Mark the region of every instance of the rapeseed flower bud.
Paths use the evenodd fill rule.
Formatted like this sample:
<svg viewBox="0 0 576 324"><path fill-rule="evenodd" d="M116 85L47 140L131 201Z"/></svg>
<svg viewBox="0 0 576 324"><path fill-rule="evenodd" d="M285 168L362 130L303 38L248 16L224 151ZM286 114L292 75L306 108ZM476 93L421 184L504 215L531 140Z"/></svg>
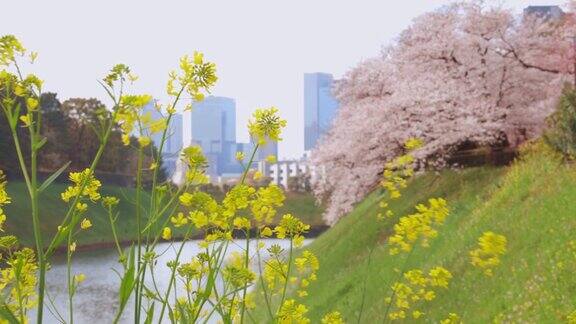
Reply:
<svg viewBox="0 0 576 324"><path fill-rule="evenodd" d="M82 274L78 274L74 276L74 281L76 284L83 283L81 282L85 281L86 277L85 275L81 273Z"/></svg>
<svg viewBox="0 0 576 324"><path fill-rule="evenodd" d="M170 227L164 227L162 231L162 235L161 235L164 240L170 240L172 237L172 232Z"/></svg>
<svg viewBox="0 0 576 324"><path fill-rule="evenodd" d="M102 198L102 205L105 207L113 207L119 204L119 199L115 197L111 196L107 196Z"/></svg>
<svg viewBox="0 0 576 324"><path fill-rule="evenodd" d="M6 205L11 203L11 199L6 191L7 183L5 179L5 176L2 170L0 170L0 231L4 231L3 226L7 218L2 208L2 205Z"/></svg>

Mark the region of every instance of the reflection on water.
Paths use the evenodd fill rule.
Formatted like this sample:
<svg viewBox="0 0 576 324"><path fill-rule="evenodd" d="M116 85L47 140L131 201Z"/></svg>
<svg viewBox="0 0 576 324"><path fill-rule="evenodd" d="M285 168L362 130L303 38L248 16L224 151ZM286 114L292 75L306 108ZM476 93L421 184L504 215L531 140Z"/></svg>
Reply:
<svg viewBox="0 0 576 324"><path fill-rule="evenodd" d="M120 278L113 270L121 272L122 267L117 261L118 256L115 249L106 249L97 251L85 252L76 252L73 257L72 274L84 273L87 279L80 284L74 297L74 319L76 323L111 323L117 311L117 300ZM52 261L51 269L47 274L47 290L48 294L45 306L45 324L60 323L60 316L68 322L68 298L66 282L66 267L65 256L55 256ZM172 245L168 243L160 243L156 249L156 254L164 253L159 257L155 272L155 281L161 292L166 290L171 273L165 264L174 258L180 243ZM184 247L180 260L186 262L201 251L197 245L198 241L189 241ZM133 321L133 304L129 301L120 322L128 323ZM227 254L237 251L242 251L246 245L245 240L233 240L228 249ZM276 243L287 250L290 241L269 239L265 241L267 247ZM30 317L35 323L35 312L30 312ZM255 250L255 242L251 242L251 251ZM151 280L147 277L146 282L152 284ZM306 240L305 245L312 241ZM258 266L253 265L255 271Z"/></svg>

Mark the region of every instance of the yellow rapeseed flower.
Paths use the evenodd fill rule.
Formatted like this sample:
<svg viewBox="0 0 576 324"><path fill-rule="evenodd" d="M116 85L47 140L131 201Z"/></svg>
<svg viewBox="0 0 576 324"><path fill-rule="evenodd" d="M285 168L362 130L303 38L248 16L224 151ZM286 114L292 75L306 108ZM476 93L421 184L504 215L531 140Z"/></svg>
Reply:
<svg viewBox="0 0 576 324"><path fill-rule="evenodd" d="M26 101L27 106L30 111L34 111L37 110L39 103L37 99L33 98L27 98Z"/></svg>
<svg viewBox="0 0 576 324"><path fill-rule="evenodd" d="M82 283L84 280L85 282L86 276L83 274L81 273L74 276L74 282L77 284Z"/></svg>
<svg viewBox="0 0 576 324"><path fill-rule="evenodd" d="M93 175L89 169L85 169L84 171L80 172L70 172L69 178L73 183L75 185L67 187L66 191L61 194L62 201L68 202L79 194L82 197L88 197L90 200L95 201L99 200L101 197L99 191L101 184ZM80 192L81 187L83 182L87 182L82 192Z"/></svg>
<svg viewBox="0 0 576 324"><path fill-rule="evenodd" d="M92 227L92 224L90 220L86 218L84 218L81 222L80 227L82 228L80 229L86 230L91 227Z"/></svg>
<svg viewBox="0 0 576 324"><path fill-rule="evenodd" d="M454 313L449 313L447 318L444 319L440 321L440 324L458 324L462 323L458 315Z"/></svg>
<svg viewBox="0 0 576 324"><path fill-rule="evenodd" d="M253 175L253 179L256 181L257 181L263 178L263 176L262 172L258 171L255 171Z"/></svg>
<svg viewBox="0 0 576 324"><path fill-rule="evenodd" d="M234 227L238 229L244 229L248 230L251 228L251 224L249 220L247 218L243 217L236 217L235 219L234 217L233 223Z"/></svg>
<svg viewBox="0 0 576 324"><path fill-rule="evenodd" d="M170 227L164 227L162 231L162 238L165 240L170 240L172 236L172 232Z"/></svg>
<svg viewBox="0 0 576 324"><path fill-rule="evenodd" d="M177 228L185 225L188 224L188 218L186 218L182 212L181 212L176 215L178 216L172 216L170 219L171 223Z"/></svg>
<svg viewBox="0 0 576 324"><path fill-rule="evenodd" d="M286 120L281 119L278 114L278 109L274 107L264 109L258 109L253 113L253 117L249 120L249 124L248 126L250 135L254 138L255 142L261 145L265 145L267 141L271 140L276 142L281 140L280 136L282 129L287 125Z"/></svg>
<svg viewBox="0 0 576 324"><path fill-rule="evenodd" d="M470 252L471 264L484 270L484 275L491 276L493 273L493 269L500 264L500 257L506 253L506 249L507 241L505 236L488 231L482 234L482 235L478 240L478 247Z"/></svg>
<svg viewBox="0 0 576 324"><path fill-rule="evenodd" d="M414 150L419 148L423 145L423 141L421 139L415 138L411 138L407 140L404 145L407 150Z"/></svg>
<svg viewBox="0 0 576 324"><path fill-rule="evenodd" d="M344 324L344 322L340 313L341 312L335 311L334 311L325 315L322 319L322 324Z"/></svg>
<svg viewBox="0 0 576 324"><path fill-rule="evenodd" d="M122 133L121 138L123 145L127 146L130 145L130 136L127 134L123 134Z"/></svg>
<svg viewBox="0 0 576 324"><path fill-rule="evenodd" d="M29 116L30 115L23 115L19 117L20 121L22 121L23 124L27 127L29 127L31 124L31 120Z"/></svg>
<svg viewBox="0 0 576 324"><path fill-rule="evenodd" d="M278 319L280 323L285 324L293 323L298 324L306 324L311 322L306 316L308 310L305 305L299 304L293 299L286 299L278 312Z"/></svg>
<svg viewBox="0 0 576 324"><path fill-rule="evenodd" d="M145 136L142 136L138 138L139 145L143 148L149 146L151 142L151 139L149 137Z"/></svg>

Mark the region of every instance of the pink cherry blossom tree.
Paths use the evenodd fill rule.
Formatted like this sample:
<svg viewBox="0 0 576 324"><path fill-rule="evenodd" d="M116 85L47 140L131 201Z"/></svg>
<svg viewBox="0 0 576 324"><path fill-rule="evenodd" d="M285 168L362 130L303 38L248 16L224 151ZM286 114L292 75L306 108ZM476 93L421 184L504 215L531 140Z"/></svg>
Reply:
<svg viewBox="0 0 576 324"><path fill-rule="evenodd" d="M574 17L571 13L557 20L534 17L519 17L499 7L491 7L479 1L453 4L418 17L399 37L395 43L382 51L381 56L361 62L338 81L334 90L341 107L330 131L322 139L312 155L312 165L319 171L313 182L315 195L329 204L324 219L332 225L375 187L384 164L402 152L402 145L408 138L417 137L426 143L416 154L419 166L443 166L443 161L463 144L492 145L498 144L514 146L541 133L545 119L551 112L564 84L572 79L574 71L574 51L571 37L576 35Z"/></svg>

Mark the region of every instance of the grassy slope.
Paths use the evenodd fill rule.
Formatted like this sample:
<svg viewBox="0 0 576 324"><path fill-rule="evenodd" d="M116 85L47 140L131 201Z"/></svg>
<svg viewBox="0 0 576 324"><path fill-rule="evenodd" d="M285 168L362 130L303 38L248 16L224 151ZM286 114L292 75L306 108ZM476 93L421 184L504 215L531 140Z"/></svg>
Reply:
<svg viewBox="0 0 576 324"><path fill-rule="evenodd" d="M311 285L308 297L302 301L310 308L309 314L314 324L328 311L339 310L348 322L357 322L362 302L363 281L366 277L366 293L362 323L382 323L386 309L384 300L390 293L389 284L397 279L399 269L419 268L426 271L433 266L442 265L451 271L454 277L448 290L439 292L435 300L420 307L426 314L424 321L437 322L451 312L460 314L466 323L486 323L498 318L509 321L542 323L563 321L569 312L576 308L576 278L573 274L576 254L570 251L568 243L575 238L576 215L576 173L574 167L562 165L548 155L540 152L507 169L477 168L460 171L444 171L439 175L427 174L414 180L401 198L392 205L398 216L413 213L413 206L431 197L445 197L450 205L451 213L439 234L429 248L417 248L410 257L389 255L385 240L393 225L392 221L377 224L375 217L377 210L378 192L369 196L333 228L318 238L310 247L319 256L321 267L317 281ZM488 230L503 234L508 238L508 252L503 258L493 277L487 277L470 265L468 253L476 245L477 239L483 232ZM372 255L371 264L367 268L368 252L373 244L378 244Z"/></svg>
<svg viewBox="0 0 576 324"><path fill-rule="evenodd" d="M31 212L26 187L23 182L9 182L8 187L8 193L12 198L12 203L6 206L5 210L8 215L6 233L17 236L24 245L33 246L34 242L31 221ZM45 243L51 238L67 211L67 205L60 198L60 193L67 189L65 184L53 184L41 197L40 201L41 209L41 224ZM101 192L102 196L109 195L119 197L121 202L118 208L120 215L118 219L118 235L121 240L129 240L135 237L135 206L129 202L135 200L135 190L130 188L124 188L112 186L103 186ZM113 241L107 212L98 204L90 207L86 215L91 219L93 226L89 231L82 232L78 239L79 244L87 244ZM311 195L293 193L288 195L285 204L279 211L279 215L290 212L315 225L321 224L321 217L322 209L316 206L314 199ZM148 203L148 196L145 192L143 198L145 207Z"/></svg>

